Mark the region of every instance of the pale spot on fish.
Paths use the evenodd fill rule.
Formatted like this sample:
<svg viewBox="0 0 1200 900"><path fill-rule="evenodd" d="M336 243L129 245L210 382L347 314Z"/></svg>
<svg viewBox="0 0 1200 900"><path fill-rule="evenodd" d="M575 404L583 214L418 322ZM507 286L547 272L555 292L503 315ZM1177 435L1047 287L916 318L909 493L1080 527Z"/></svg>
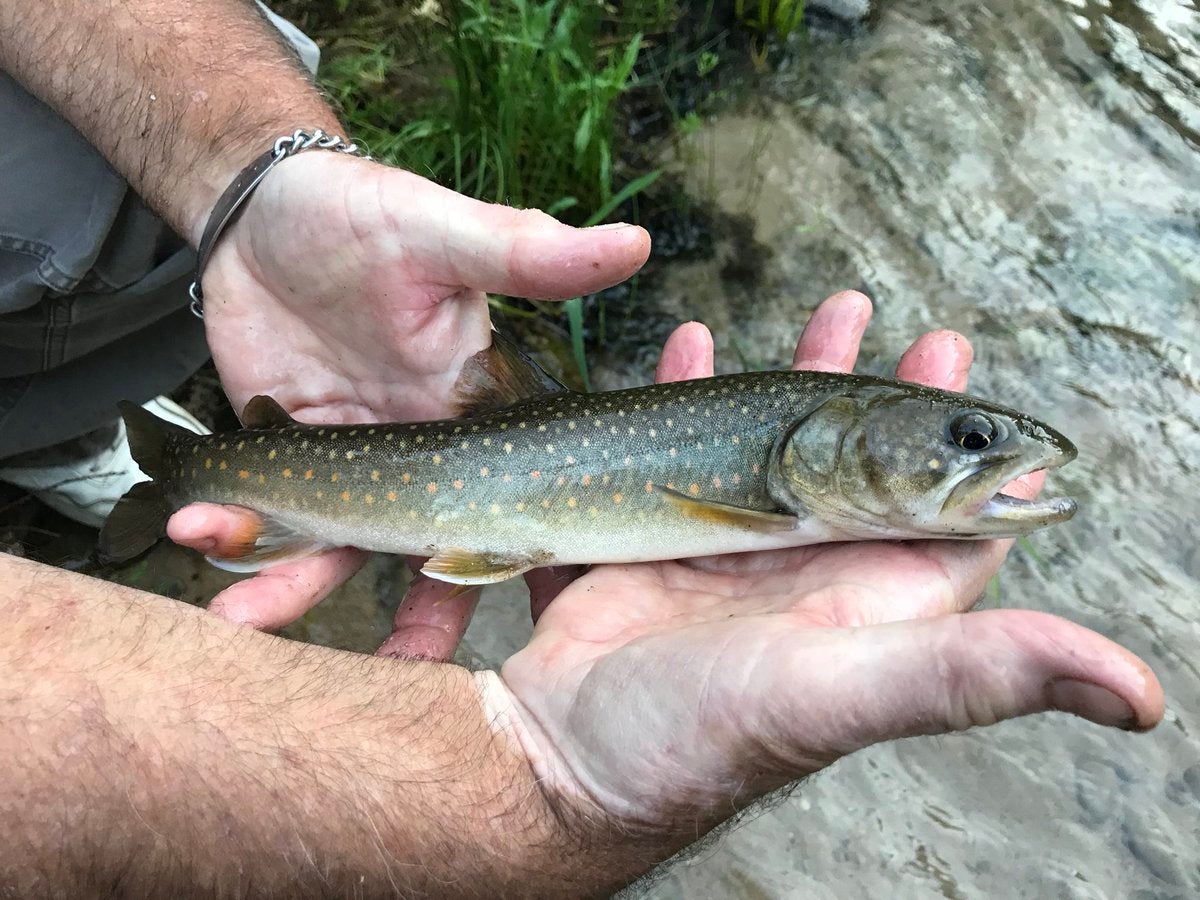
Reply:
<svg viewBox="0 0 1200 900"><path fill-rule="evenodd" d="M372 481L378 482L381 477L381 472L378 470L372 470L370 477Z"/></svg>
<svg viewBox="0 0 1200 900"><path fill-rule="evenodd" d="M689 485L688 490L690 494L694 496L699 494L700 488L697 483L693 483Z"/></svg>
<svg viewBox="0 0 1200 900"><path fill-rule="evenodd" d="M577 501L575 497L571 497L567 499L567 503L568 507L573 508L577 507Z"/></svg>
<svg viewBox="0 0 1200 900"><path fill-rule="evenodd" d="M629 466L631 465L633 460L631 456L626 456L624 459L624 464L625 466Z"/></svg>
<svg viewBox="0 0 1200 900"><path fill-rule="evenodd" d="M486 466L480 468L479 472L480 476L484 478L488 477L490 473L490 469Z"/></svg>
<svg viewBox="0 0 1200 900"><path fill-rule="evenodd" d="M598 508L594 506L591 506L588 511L590 516L594 518L598 516Z"/></svg>
<svg viewBox="0 0 1200 900"><path fill-rule="evenodd" d="M732 484L737 485L741 483L742 478L740 474L734 474L732 478Z"/></svg>
<svg viewBox="0 0 1200 900"><path fill-rule="evenodd" d="M404 472L401 479L403 484L408 485L411 481L411 474L407 472Z"/></svg>
<svg viewBox="0 0 1200 900"><path fill-rule="evenodd" d="M207 469L211 469L213 465L213 462L211 458L206 458L205 460L204 467Z"/></svg>
<svg viewBox="0 0 1200 900"><path fill-rule="evenodd" d="M347 460L352 460L355 456L355 452L352 450L347 450L344 455Z"/></svg>
<svg viewBox="0 0 1200 900"><path fill-rule="evenodd" d="M260 485L265 484L266 479L265 474L261 473L258 476L257 480Z"/></svg>
<svg viewBox="0 0 1200 900"><path fill-rule="evenodd" d="M439 454L434 454L432 458L432 462L436 465L440 465L442 461L442 456Z"/></svg>
<svg viewBox="0 0 1200 900"><path fill-rule="evenodd" d="M517 512L524 512L526 509L526 504L523 502L518 502L515 507Z"/></svg>
<svg viewBox="0 0 1200 900"><path fill-rule="evenodd" d="M472 510L477 510L478 506L476 502L474 501L470 501L468 505L469 509Z"/></svg>
<svg viewBox="0 0 1200 900"><path fill-rule="evenodd" d="M505 473L502 477L502 481L505 483L512 483L512 474Z"/></svg>
<svg viewBox="0 0 1200 900"><path fill-rule="evenodd" d="M582 478L582 484L585 486L589 486L592 480L592 476L589 474L585 474Z"/></svg>
<svg viewBox="0 0 1200 900"><path fill-rule="evenodd" d="M274 460L277 455L277 451L273 449L268 453L268 460Z"/></svg>
<svg viewBox="0 0 1200 900"><path fill-rule="evenodd" d="M363 499L366 504L371 505L374 503L374 496L370 494L365 494Z"/></svg>
<svg viewBox="0 0 1200 900"><path fill-rule="evenodd" d="M339 481L340 477L340 473L334 471L330 477L331 482L335 482Z"/></svg>
<svg viewBox="0 0 1200 900"><path fill-rule="evenodd" d="M722 485L722 481L720 477L713 477L712 484L714 488L720 488Z"/></svg>
<svg viewBox="0 0 1200 900"><path fill-rule="evenodd" d="M551 444L546 444L545 448L547 452L551 453L555 452L555 447Z"/></svg>
<svg viewBox="0 0 1200 900"><path fill-rule="evenodd" d="M452 483L456 491L457 490L462 490L464 486L464 481L461 479L455 479Z"/></svg>
<svg viewBox="0 0 1200 900"><path fill-rule="evenodd" d="M754 474L758 474L760 470L759 464L755 463L751 465L751 472Z"/></svg>
<svg viewBox="0 0 1200 900"><path fill-rule="evenodd" d="M644 488L645 492L650 493L653 491L653 483L650 481L646 481Z"/></svg>
<svg viewBox="0 0 1200 900"><path fill-rule="evenodd" d="M532 470L530 473L530 477L536 479L540 479L541 475L540 470Z"/></svg>
<svg viewBox="0 0 1200 900"><path fill-rule="evenodd" d="M506 454L511 454L513 449L513 444L505 442L504 446L504 450Z"/></svg>
<svg viewBox="0 0 1200 900"><path fill-rule="evenodd" d="M556 485L560 487L564 486L566 482L565 476L559 476L556 480Z"/></svg>
<svg viewBox="0 0 1200 900"><path fill-rule="evenodd" d="M612 495L612 499L615 504L620 504L624 498L622 493L618 492Z"/></svg>
<svg viewBox="0 0 1200 900"><path fill-rule="evenodd" d="M501 508L499 504L493 503L490 508L491 513L494 515L501 513Z"/></svg>
<svg viewBox="0 0 1200 900"><path fill-rule="evenodd" d="M464 440L460 444L460 448L464 450L468 449L469 447L469 441Z"/></svg>
<svg viewBox="0 0 1200 900"><path fill-rule="evenodd" d="M549 509L551 505L549 499L543 499L540 505L545 509Z"/></svg>
<svg viewBox="0 0 1200 900"><path fill-rule="evenodd" d="M540 425L539 425L537 430L540 432L544 432L547 430L547 426L544 424Z"/></svg>
<svg viewBox="0 0 1200 900"><path fill-rule="evenodd" d="M936 470L940 468L940 460L934 458L929 460L928 467L933 470Z"/></svg>
<svg viewBox="0 0 1200 900"><path fill-rule="evenodd" d="M568 421L568 429L572 430L576 429L576 422L572 420L573 421Z"/></svg>
<svg viewBox="0 0 1200 900"><path fill-rule="evenodd" d="M736 435L735 435L731 437L731 442L736 445L741 443L740 442L740 437Z"/></svg>

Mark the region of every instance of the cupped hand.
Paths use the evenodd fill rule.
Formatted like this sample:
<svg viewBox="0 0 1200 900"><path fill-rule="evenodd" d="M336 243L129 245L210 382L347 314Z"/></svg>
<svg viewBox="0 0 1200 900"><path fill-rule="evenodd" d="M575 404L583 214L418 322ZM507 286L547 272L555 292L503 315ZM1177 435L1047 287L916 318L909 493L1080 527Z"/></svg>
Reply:
<svg viewBox="0 0 1200 900"><path fill-rule="evenodd" d="M682 846L756 798L870 744L899 737L959 730L1045 710L1068 711L1102 724L1133 730L1152 728L1164 712L1162 689L1144 661L1100 635L1055 616L1023 610L970 611L1007 551L1011 541L875 541L842 543L681 561L595 566L561 591L539 618L531 642L495 672L476 675L492 720L521 743L547 795L585 831L602 826L671 848ZM846 294L828 300L815 315L797 349L796 366L849 371L870 309L862 295ZM953 390L964 389L971 352L965 338L941 331L918 339L898 365L897 377ZM706 375L708 335L695 325L673 337L692 352L669 346L663 366L668 376ZM1025 482L1004 489L1031 495L1039 485Z"/></svg>
<svg viewBox="0 0 1200 900"><path fill-rule="evenodd" d="M336 153L309 152L284 162L264 180L242 217L217 246L204 278L206 331L214 360L233 406L240 411L254 394L269 394L301 422L422 421L451 415L451 394L463 362L491 342L486 292L555 300L592 292L626 279L645 263L650 239L643 229L628 224L573 229L536 210L519 210L475 201L408 172ZM209 608L220 615L264 627L280 627L301 615L362 565L365 553L341 549L267 570L224 591ZM172 539L206 553L220 550L255 514L236 508L197 503L175 514L167 530Z"/></svg>

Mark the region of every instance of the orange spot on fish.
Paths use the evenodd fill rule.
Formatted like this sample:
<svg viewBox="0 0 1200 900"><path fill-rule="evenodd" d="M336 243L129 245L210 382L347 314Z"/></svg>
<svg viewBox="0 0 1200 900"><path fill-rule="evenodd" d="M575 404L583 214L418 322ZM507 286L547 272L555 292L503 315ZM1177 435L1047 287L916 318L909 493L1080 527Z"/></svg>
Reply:
<svg viewBox="0 0 1200 900"><path fill-rule="evenodd" d="M371 506L374 502L374 496L370 494L365 494L363 498L365 503Z"/></svg>
<svg viewBox="0 0 1200 900"><path fill-rule="evenodd" d="M247 479L251 476L248 470L240 470L238 474L240 479Z"/></svg>
<svg viewBox="0 0 1200 900"><path fill-rule="evenodd" d="M545 509L549 509L551 505L549 499L543 499L540 505Z"/></svg>
<svg viewBox="0 0 1200 900"><path fill-rule="evenodd" d="M305 471L304 476L304 480L312 480L314 476L314 470L310 469Z"/></svg>
<svg viewBox="0 0 1200 900"><path fill-rule="evenodd" d="M624 498L622 493L618 492L612 495L613 503L617 504L621 503Z"/></svg>
<svg viewBox="0 0 1200 900"><path fill-rule="evenodd" d="M653 485L651 481L647 481L644 488L645 492L650 493L653 491Z"/></svg>
<svg viewBox="0 0 1200 900"><path fill-rule="evenodd" d="M411 474L407 472L402 474L402 483L408 485L411 481Z"/></svg>
<svg viewBox="0 0 1200 900"><path fill-rule="evenodd" d="M283 478L290 478L293 474L291 468L284 468L281 473Z"/></svg>
<svg viewBox="0 0 1200 900"><path fill-rule="evenodd" d="M228 469L228 465L227 461L222 460L219 464L219 469L224 470Z"/></svg>
<svg viewBox="0 0 1200 900"><path fill-rule="evenodd" d="M592 478L591 474L587 474L582 477L582 483L584 486L588 486L591 484Z"/></svg>
<svg viewBox="0 0 1200 900"><path fill-rule="evenodd" d="M387 491L387 500L390 502L395 502L397 498L397 493L393 490Z"/></svg>
<svg viewBox="0 0 1200 900"><path fill-rule="evenodd" d="M453 485L456 490L462 490L464 486L464 481L461 479L457 479L453 481Z"/></svg>
<svg viewBox="0 0 1200 900"><path fill-rule="evenodd" d="M339 481L340 477L340 473L333 472L330 477L331 482L335 482Z"/></svg>
<svg viewBox="0 0 1200 900"><path fill-rule="evenodd" d="M429 482L426 487L426 491L430 494L434 494L438 491L438 486L436 482Z"/></svg>
<svg viewBox="0 0 1200 900"><path fill-rule="evenodd" d="M690 484L688 489L690 494L694 495L698 495L700 491L699 485L695 483Z"/></svg>
<svg viewBox="0 0 1200 900"><path fill-rule="evenodd" d="M345 502L349 502L351 498L351 494L348 490L344 490L341 494L341 499Z"/></svg>
<svg viewBox="0 0 1200 900"><path fill-rule="evenodd" d="M266 479L264 474L260 473L257 480L260 485L265 483Z"/></svg>

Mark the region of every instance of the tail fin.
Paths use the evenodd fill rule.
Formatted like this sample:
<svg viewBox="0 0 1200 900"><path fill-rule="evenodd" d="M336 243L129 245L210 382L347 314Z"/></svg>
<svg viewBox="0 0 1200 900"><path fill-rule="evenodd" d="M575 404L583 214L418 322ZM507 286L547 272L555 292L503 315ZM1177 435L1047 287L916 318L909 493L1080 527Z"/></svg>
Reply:
<svg viewBox="0 0 1200 900"><path fill-rule="evenodd" d="M167 520L172 510L159 486L153 482L142 482L133 486L117 503L103 526L99 536L98 547L100 558L106 562L117 562L126 560L138 555L148 549L165 535Z"/></svg>
<svg viewBox="0 0 1200 900"><path fill-rule="evenodd" d="M143 482L133 486L117 503L104 525L99 536L99 554L106 561L122 561L142 553L164 536L167 519L172 511L160 485L153 482ZM131 453L141 469L152 478L158 479L166 476L164 455L167 439L171 434L192 435L186 429L158 418L141 407L123 400L119 405L126 427Z"/></svg>
<svg viewBox="0 0 1200 900"><path fill-rule="evenodd" d="M121 401L118 405L126 426L127 436L132 454L141 469L151 478L156 479L163 477L163 459L167 437L173 435L181 435L196 437L193 433L182 427L159 418L141 407L128 401Z"/></svg>

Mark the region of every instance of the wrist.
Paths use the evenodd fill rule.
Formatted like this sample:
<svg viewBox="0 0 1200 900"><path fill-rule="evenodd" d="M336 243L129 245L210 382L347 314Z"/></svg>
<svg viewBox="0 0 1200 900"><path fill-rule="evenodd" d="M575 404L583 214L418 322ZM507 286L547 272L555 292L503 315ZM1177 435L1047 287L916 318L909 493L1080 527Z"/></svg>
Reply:
<svg viewBox="0 0 1200 900"><path fill-rule="evenodd" d="M529 794L536 794L535 806L541 822L542 839L559 850L554 858L560 871L551 870L543 859L538 867L546 873L547 884L557 879L561 893L573 896L607 896L640 877L698 836L692 832L688 838L677 828L618 818L586 793L536 721L508 689L500 675L490 670L472 673L481 708L490 727L507 752L522 760L529 776Z"/></svg>

